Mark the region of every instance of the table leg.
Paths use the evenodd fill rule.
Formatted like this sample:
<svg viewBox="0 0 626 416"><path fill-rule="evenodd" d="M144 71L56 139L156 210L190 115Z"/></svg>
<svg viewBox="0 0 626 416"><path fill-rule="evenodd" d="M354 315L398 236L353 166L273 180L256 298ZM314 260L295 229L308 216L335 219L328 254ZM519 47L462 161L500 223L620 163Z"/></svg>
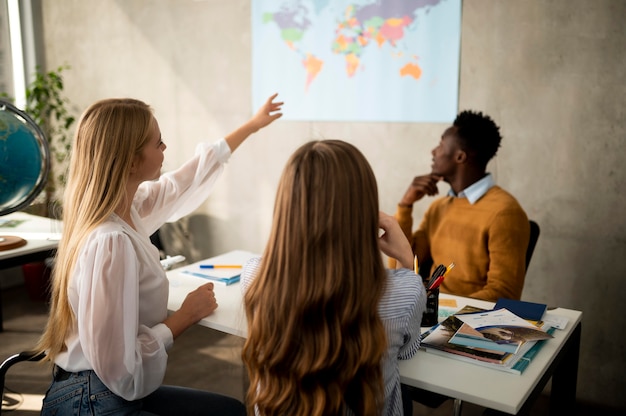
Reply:
<svg viewBox="0 0 626 416"><path fill-rule="evenodd" d="M453 412L454 416L461 416L462 412L462 405L463 403L461 399L454 399L454 401Z"/></svg>
<svg viewBox="0 0 626 416"><path fill-rule="evenodd" d="M539 381L537 385L517 414L518 416L531 414L532 408L537 398L541 393L549 380L552 379L550 402L550 415L565 415L575 414L577 375L581 333L581 323L579 323L551 365L546 371ZM482 414L486 416L505 415L504 413L490 409L488 409Z"/></svg>
<svg viewBox="0 0 626 416"><path fill-rule="evenodd" d="M552 381L550 401L550 414L554 415L571 414L575 413L577 379L581 332L581 324L579 323L570 336L570 338L564 347L566 349L563 353L562 358L555 368L552 377Z"/></svg>

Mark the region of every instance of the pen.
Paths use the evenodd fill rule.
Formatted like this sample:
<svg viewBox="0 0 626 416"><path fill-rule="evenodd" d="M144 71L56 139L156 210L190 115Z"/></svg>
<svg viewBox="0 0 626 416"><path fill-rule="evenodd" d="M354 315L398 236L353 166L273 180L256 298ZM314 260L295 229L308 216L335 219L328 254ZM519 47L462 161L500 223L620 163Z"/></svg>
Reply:
<svg viewBox="0 0 626 416"><path fill-rule="evenodd" d="M445 276L443 275L441 275L434 281L432 285L427 288L427 291L432 291L436 289L440 286L443 281Z"/></svg>
<svg viewBox="0 0 626 416"><path fill-rule="evenodd" d="M227 268L242 268L242 265L221 265L205 264L201 264L199 267L202 269L208 269Z"/></svg>
<svg viewBox="0 0 626 416"><path fill-rule="evenodd" d="M445 274L444 276L443 274L438 277L427 287L427 291L431 291L439 287L443 280L444 280Z"/></svg>
<svg viewBox="0 0 626 416"><path fill-rule="evenodd" d="M441 264L436 268L431 277L428 281L426 285L427 289L433 288L434 285L436 280L440 277L442 277L446 275L455 265L456 264L452 263L447 267L446 267L442 264ZM441 283L440 281L439 284Z"/></svg>
<svg viewBox="0 0 626 416"><path fill-rule="evenodd" d="M436 278L445 273L446 271L446 267L442 264L440 264L435 270L431 278Z"/></svg>
<svg viewBox="0 0 626 416"><path fill-rule="evenodd" d="M452 262L442 273L435 277L430 280L428 284L427 289L429 291L433 290L439 287L444 279L445 275L456 265ZM436 273L432 275L435 276Z"/></svg>
<svg viewBox="0 0 626 416"><path fill-rule="evenodd" d="M426 285L428 287L426 288L431 287L434 282L437 278L445 273L446 269L442 264L439 264L428 281Z"/></svg>

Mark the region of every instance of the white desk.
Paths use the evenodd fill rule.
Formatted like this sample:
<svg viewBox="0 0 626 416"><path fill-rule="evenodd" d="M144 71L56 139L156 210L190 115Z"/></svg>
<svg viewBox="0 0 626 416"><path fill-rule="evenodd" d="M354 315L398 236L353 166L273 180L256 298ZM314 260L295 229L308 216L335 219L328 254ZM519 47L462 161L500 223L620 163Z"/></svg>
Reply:
<svg viewBox="0 0 626 416"><path fill-rule="evenodd" d="M582 313L578 311L559 308L546 313L567 317L569 321L565 329L555 331L553 339L548 340L522 375L511 374L448 358L419 350L412 359L400 361L400 371L402 383L510 414L523 414L529 410L549 379L552 378L551 399L551 414L574 414ZM200 321L200 325L242 337L247 336L247 325L243 309L240 284L225 286L215 284L215 293L219 307L212 315ZM180 273L181 269L197 267L199 263L167 272L170 283L170 299L167 308L173 311L179 308L187 293L208 280ZM243 251L233 251L202 262L241 263L256 254ZM441 298L456 299L458 308L468 304L491 309L493 303L443 294Z"/></svg>
<svg viewBox="0 0 626 416"><path fill-rule="evenodd" d="M522 375L511 374L448 358L421 350L410 360L400 361L401 382L405 384L510 414L523 414L528 412L536 397L540 394L548 380L552 377L551 414L574 414L578 354L582 316L582 312L560 308L553 310L547 311L547 315L564 316L569 320L565 329L554 331L554 338L547 341ZM489 309L493 307L493 303L450 295L440 294L441 298L456 299L459 309L467 304Z"/></svg>
<svg viewBox="0 0 626 416"><path fill-rule="evenodd" d="M0 269L8 268L25 263L29 261L22 261L20 258L39 253L52 251L57 248L62 229L62 222L57 220L33 215L21 212L15 212L10 214L0 217L0 235L4 235L21 237L27 241L26 245L13 249L0 251ZM5 220L13 220L24 221L15 227L2 227Z"/></svg>
<svg viewBox="0 0 626 416"><path fill-rule="evenodd" d="M215 283L214 290L218 306L214 313L200 321L199 324L216 330L241 337L247 337L247 323L243 309L241 287L240 282L229 286ZM167 275L170 285L168 309L174 311L179 309L187 294L199 286L209 281L205 279L181 273L184 270L201 271L198 266L202 263L229 264L242 264L249 259L259 255L244 251L233 251L216 257L168 271Z"/></svg>
<svg viewBox="0 0 626 416"><path fill-rule="evenodd" d="M26 244L20 247L8 250L0 250L0 270L36 261L42 260L53 255L56 250L61 235L62 227L62 222L57 220L52 219L19 212L16 212L0 217L0 236L15 236L20 237L26 240ZM15 227L3 227L2 224L6 220L17 220L24 221ZM3 331L2 318L2 299L0 295L0 331Z"/></svg>

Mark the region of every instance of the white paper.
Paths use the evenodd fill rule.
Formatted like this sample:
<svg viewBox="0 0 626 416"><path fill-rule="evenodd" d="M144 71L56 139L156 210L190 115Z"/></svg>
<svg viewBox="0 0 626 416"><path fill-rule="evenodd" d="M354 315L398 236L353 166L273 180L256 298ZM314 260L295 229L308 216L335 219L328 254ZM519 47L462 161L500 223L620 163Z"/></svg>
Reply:
<svg viewBox="0 0 626 416"><path fill-rule="evenodd" d="M476 329L489 326L515 326L537 328L533 324L509 311L509 310L503 308L501 309L482 312L467 314L461 314L455 316L459 319L471 327Z"/></svg>

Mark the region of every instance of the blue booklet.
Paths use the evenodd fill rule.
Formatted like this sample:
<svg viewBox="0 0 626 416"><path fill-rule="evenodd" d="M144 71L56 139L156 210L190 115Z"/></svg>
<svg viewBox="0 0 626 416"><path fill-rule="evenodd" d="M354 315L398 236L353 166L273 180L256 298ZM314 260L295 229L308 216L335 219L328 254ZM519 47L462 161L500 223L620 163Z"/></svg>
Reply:
<svg viewBox="0 0 626 416"><path fill-rule="evenodd" d="M543 304L525 301L501 298L496 303L493 310L504 308L524 319L536 321L540 321L547 309L547 305Z"/></svg>
<svg viewBox="0 0 626 416"><path fill-rule="evenodd" d="M235 275L226 277L222 277L215 274L211 274L203 272L196 272L189 270L182 270L181 273L188 274L197 277L203 278L217 283L226 285L227 286L236 283L240 281L240 271Z"/></svg>
<svg viewBox="0 0 626 416"><path fill-rule="evenodd" d="M512 368L513 372L517 372L520 374L525 370L542 347L546 340L541 340L536 342L529 351L526 352L520 360L516 362ZM554 326L546 330L546 333L553 334L555 330Z"/></svg>

